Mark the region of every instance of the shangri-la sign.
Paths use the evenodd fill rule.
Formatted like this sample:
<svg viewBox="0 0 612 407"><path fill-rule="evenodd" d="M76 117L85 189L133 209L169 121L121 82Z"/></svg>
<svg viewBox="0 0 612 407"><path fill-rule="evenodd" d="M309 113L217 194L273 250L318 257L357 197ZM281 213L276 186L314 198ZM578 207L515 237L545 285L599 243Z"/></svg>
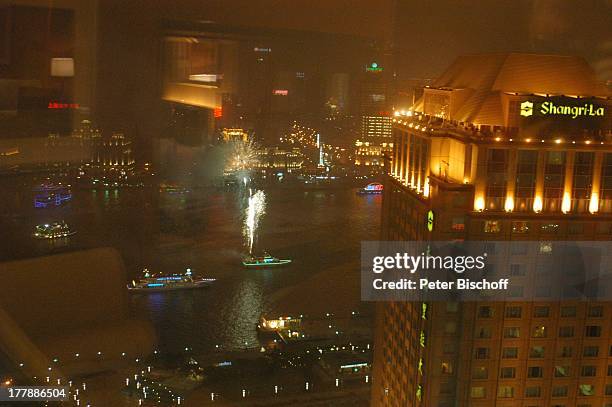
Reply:
<svg viewBox="0 0 612 407"><path fill-rule="evenodd" d="M544 116L568 116L574 119L581 117L603 117L605 114L605 108L592 103L585 103L581 105L557 104L551 101L534 102L532 101L523 101L520 106L520 115L524 117L530 117L535 115Z"/></svg>

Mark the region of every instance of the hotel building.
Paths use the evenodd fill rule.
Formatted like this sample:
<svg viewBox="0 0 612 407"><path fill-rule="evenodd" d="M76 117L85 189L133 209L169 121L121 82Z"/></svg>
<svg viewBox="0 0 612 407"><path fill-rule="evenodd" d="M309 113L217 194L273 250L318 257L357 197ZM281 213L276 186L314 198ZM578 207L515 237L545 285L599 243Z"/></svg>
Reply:
<svg viewBox="0 0 612 407"><path fill-rule="evenodd" d="M361 86L360 95L361 135L356 142L355 162L357 166L375 167L372 169L381 169L384 165L384 155L390 153L392 149L392 119L387 112L389 104L388 97L388 86L387 79L384 73L384 68L374 62L365 68L363 75L363 82Z"/></svg>
<svg viewBox="0 0 612 407"><path fill-rule="evenodd" d="M393 121L393 148L384 190L382 239L387 240L451 240L496 241L611 240L612 236L612 132L609 94L585 61L577 57L523 54L470 55L458 58L430 87L409 111L395 114ZM612 407L612 302L545 302L483 302L447 303L387 302L378 304L371 406ZM534 278L531 265L509 264L511 273L519 278Z"/></svg>

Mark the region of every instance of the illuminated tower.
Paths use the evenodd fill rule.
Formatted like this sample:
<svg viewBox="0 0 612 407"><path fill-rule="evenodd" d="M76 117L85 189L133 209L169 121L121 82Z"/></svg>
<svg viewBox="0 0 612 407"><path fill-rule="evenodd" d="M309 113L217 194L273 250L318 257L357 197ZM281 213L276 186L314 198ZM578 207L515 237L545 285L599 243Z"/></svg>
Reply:
<svg viewBox="0 0 612 407"><path fill-rule="evenodd" d="M610 101L607 89L598 83L588 63L577 57L524 54L496 54L459 57L429 88L410 110L393 118L393 151L383 199L383 240L484 241L610 240L612 235L612 150ZM543 302L414 303L379 303L377 311L372 406L612 406L611 330L612 304L604 302ZM516 280L533 278L536 270L518 262L507 266Z"/></svg>

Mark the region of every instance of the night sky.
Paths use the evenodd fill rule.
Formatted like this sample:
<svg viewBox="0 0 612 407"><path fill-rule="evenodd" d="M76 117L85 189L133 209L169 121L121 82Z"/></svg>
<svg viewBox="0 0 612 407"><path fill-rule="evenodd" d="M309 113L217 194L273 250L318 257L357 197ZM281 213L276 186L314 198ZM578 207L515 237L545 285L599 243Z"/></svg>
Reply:
<svg viewBox="0 0 612 407"><path fill-rule="evenodd" d="M399 68L401 73L418 77L435 75L445 68L457 55L473 53L518 51L526 52L574 54L587 58L596 68L602 79L612 79L612 0L516 0L512 1L474 0L436 0L431 1L400 1L396 30L396 45L400 50Z"/></svg>
<svg viewBox="0 0 612 407"><path fill-rule="evenodd" d="M233 0L214 0L206 2L205 14L211 20L242 25L345 33L390 41L393 37L395 45L400 51L399 72L403 77L429 77L437 75L458 55L472 53L517 51L526 52L575 54L586 57L595 67L602 79L612 79L612 0L359 0ZM197 5L197 0L185 0L186 7Z"/></svg>

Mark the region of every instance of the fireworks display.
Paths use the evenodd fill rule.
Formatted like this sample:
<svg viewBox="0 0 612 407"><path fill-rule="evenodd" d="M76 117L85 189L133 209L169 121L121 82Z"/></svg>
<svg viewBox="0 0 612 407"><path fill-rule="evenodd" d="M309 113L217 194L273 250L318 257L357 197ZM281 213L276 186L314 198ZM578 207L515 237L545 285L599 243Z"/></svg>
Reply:
<svg viewBox="0 0 612 407"><path fill-rule="evenodd" d="M254 143L250 141L234 141L231 146L231 150L226 163L226 171L233 173L233 172L248 171L254 168L258 164L258 159Z"/></svg>
<svg viewBox="0 0 612 407"><path fill-rule="evenodd" d="M266 204L264 191L259 190L254 193L250 190L250 195L248 199L248 204L246 211L244 223L244 232L249 252L249 254L253 255L253 248L256 235L260 219L265 213L265 208Z"/></svg>

